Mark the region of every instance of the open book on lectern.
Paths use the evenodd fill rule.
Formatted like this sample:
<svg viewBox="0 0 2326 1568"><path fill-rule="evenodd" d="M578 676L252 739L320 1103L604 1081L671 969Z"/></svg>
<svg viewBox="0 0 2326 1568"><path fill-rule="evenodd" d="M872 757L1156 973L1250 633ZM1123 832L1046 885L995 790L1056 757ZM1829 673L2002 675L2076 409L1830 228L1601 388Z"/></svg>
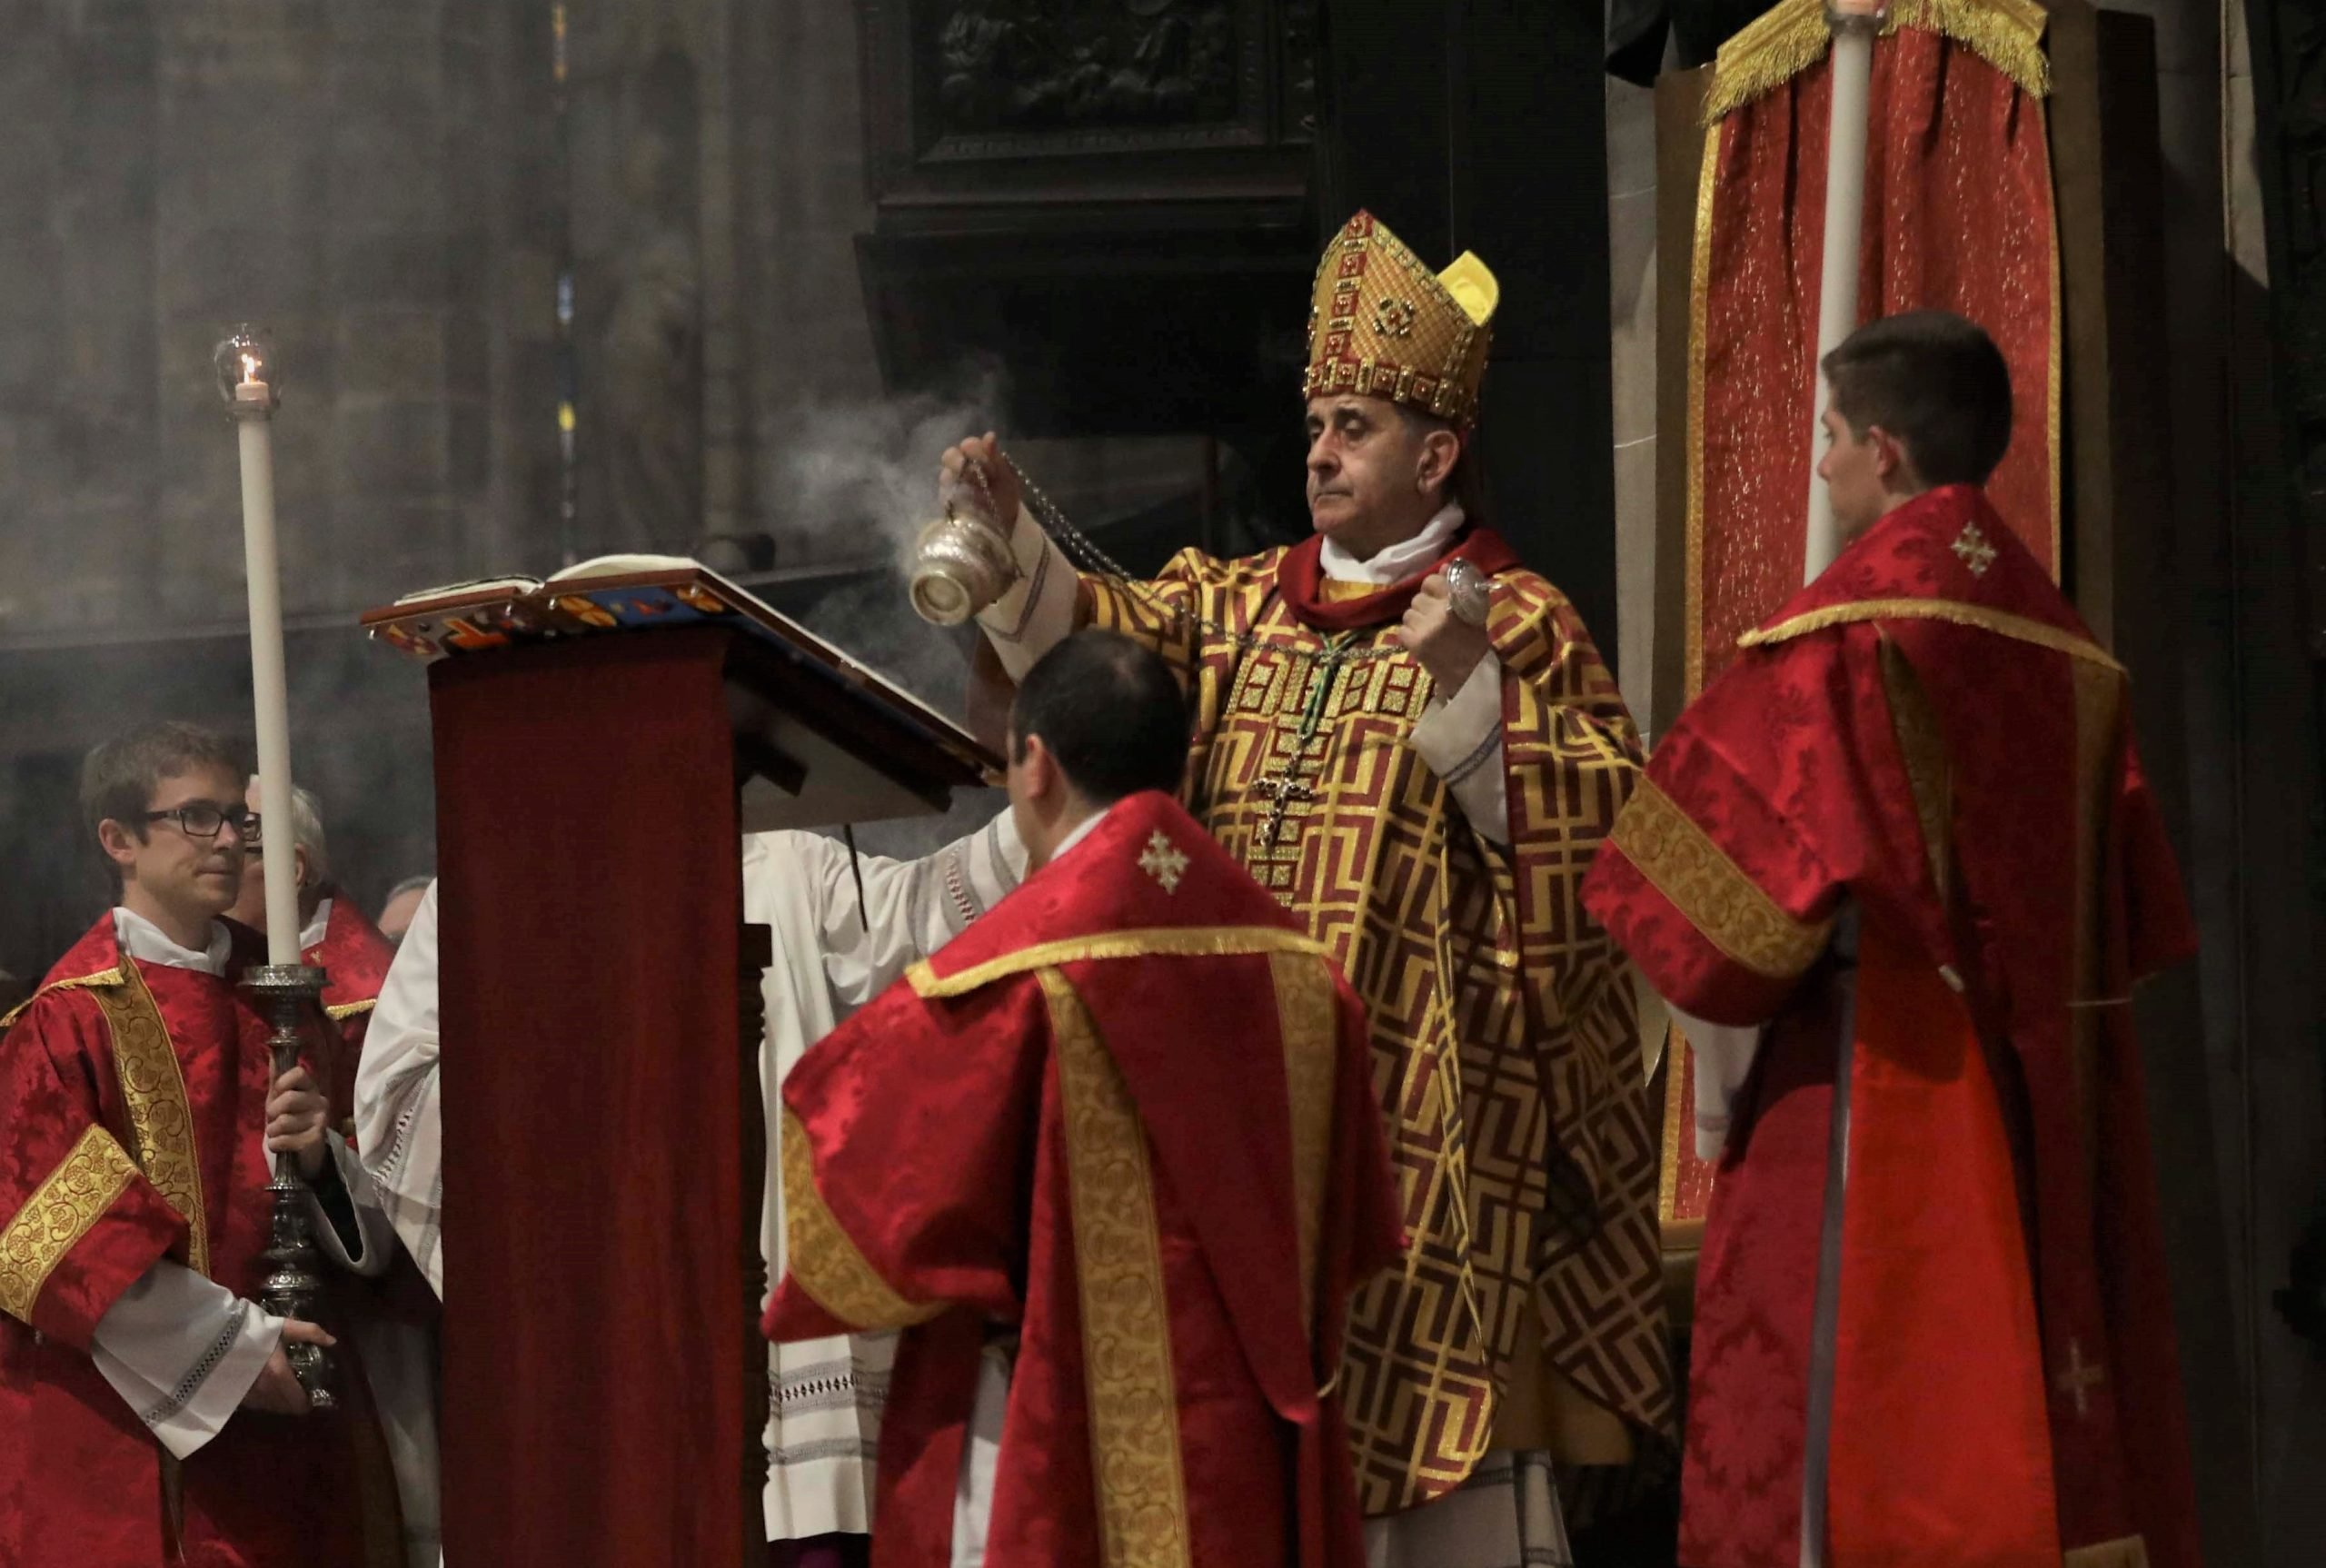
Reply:
<svg viewBox="0 0 2326 1568"><path fill-rule="evenodd" d="M680 557L621 555L582 561L545 580L511 575L416 591L361 617L371 638L422 661L490 657L507 650L606 636L652 635L681 628L721 627L740 633L729 662L728 700L736 739L744 830L829 826L942 812L953 789L999 783L1002 760L960 726L891 680L701 563Z"/></svg>

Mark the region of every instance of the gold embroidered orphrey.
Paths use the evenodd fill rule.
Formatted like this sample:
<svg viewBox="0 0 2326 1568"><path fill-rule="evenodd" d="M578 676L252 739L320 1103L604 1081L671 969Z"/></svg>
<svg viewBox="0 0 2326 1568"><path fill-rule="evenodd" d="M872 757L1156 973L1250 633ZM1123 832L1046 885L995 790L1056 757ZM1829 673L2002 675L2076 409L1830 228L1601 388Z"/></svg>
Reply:
<svg viewBox="0 0 2326 1568"><path fill-rule="evenodd" d="M1175 893L1189 863L1188 857L1176 847L1166 834L1159 829L1152 833L1138 863L1140 868L1160 884L1167 894Z"/></svg>
<svg viewBox="0 0 2326 1568"><path fill-rule="evenodd" d="M1992 565L1997 555L1995 548L1986 538L1974 521L1966 521L1961 533L1950 547L1974 577L1983 576Z"/></svg>
<svg viewBox="0 0 2326 1568"><path fill-rule="evenodd" d="M1086 1007L1060 970L1049 967L1037 971L1049 1006L1058 1068L1084 1352L1084 1374L1094 1482L1105 1568L1190 1568L1191 1559L1175 1382L1147 1134L1121 1075Z"/></svg>
<svg viewBox="0 0 2326 1568"><path fill-rule="evenodd" d="M41 1290L55 1267L126 1188L137 1170L114 1137L102 1127L91 1126L0 1232L0 1310L29 1325Z"/></svg>
<svg viewBox="0 0 2326 1568"><path fill-rule="evenodd" d="M119 985L89 987L107 1026L134 1148L131 1151L146 1178L189 1226L188 1265L196 1273L208 1275L210 1245L194 1125L182 1067L164 1018L135 963L124 957Z"/></svg>
<svg viewBox="0 0 2326 1568"><path fill-rule="evenodd" d="M1731 959L1769 978L1788 979L1805 972L1822 952L1831 932L1831 921L1806 923L1793 918L1651 780L1644 778L1611 837L1635 868Z"/></svg>
<svg viewBox="0 0 2326 1568"><path fill-rule="evenodd" d="M831 1316L861 1329L882 1330L910 1326L935 1318L946 1304L916 1304L897 1292L861 1253L827 1207L815 1184L812 1146L796 1114L786 1108L780 1121L780 1149L786 1230L786 1267L800 1288Z"/></svg>

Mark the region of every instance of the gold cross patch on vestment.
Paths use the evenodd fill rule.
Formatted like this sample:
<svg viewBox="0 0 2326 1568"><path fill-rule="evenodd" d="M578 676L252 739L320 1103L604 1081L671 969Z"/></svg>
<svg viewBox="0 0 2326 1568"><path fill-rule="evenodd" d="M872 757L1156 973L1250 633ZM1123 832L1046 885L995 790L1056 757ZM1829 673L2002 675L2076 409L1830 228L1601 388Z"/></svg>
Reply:
<svg viewBox="0 0 2326 1568"><path fill-rule="evenodd" d="M1189 862L1188 857L1176 847L1161 830L1152 833L1138 861L1140 868L1155 878L1168 894L1174 893Z"/></svg>

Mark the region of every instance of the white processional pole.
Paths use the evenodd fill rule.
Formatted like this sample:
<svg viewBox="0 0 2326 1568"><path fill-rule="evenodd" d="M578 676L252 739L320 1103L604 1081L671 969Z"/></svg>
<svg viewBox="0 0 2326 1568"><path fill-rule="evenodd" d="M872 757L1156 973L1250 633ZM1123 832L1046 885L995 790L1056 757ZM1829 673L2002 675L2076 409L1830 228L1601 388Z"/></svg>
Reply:
<svg viewBox="0 0 2326 1568"><path fill-rule="evenodd" d="M1822 362L1857 325L1873 43L1888 20L1889 0L1824 0L1831 35L1831 100L1822 258L1815 395L1811 412L1812 453L1820 450L1820 417L1826 401ZM1850 1087L1854 1053L1857 906L1845 901L1834 925L1839 1027L1818 1276L1813 1309L1812 1365L1806 1423L1800 1560L1804 1568L1824 1568L1834 1350L1837 1342L1841 1221L1848 1173ZM1809 492L1803 581L1814 581L1840 552L1841 541L1827 487L1812 477Z"/></svg>
<svg viewBox="0 0 2326 1568"><path fill-rule="evenodd" d="M1831 96L1817 343L1817 387L1811 412L1812 452L1820 450L1820 417L1826 399L1821 362L1857 325L1863 213L1868 136L1868 106L1873 43L1888 20L1889 0L1825 0L1825 15L1831 32ZM1839 552L1841 543L1826 486L1813 480L1809 488L1804 582L1814 580Z"/></svg>

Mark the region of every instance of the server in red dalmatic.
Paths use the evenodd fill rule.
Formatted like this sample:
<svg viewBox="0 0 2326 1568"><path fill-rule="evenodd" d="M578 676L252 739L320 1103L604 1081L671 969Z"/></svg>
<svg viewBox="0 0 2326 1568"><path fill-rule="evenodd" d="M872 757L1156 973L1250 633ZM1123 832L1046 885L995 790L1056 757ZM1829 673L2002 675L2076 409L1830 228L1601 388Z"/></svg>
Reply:
<svg viewBox="0 0 2326 1568"><path fill-rule="evenodd" d="M314 1230L324 1253L343 1267L375 1269L394 1244L352 1153L326 1128L327 1107L311 1064L274 1076L267 1026L235 987L240 968L258 958L248 931L219 919L240 887L246 817L240 759L218 738L180 724L142 729L94 751L83 774L84 814L120 879L120 900L61 961L0 1039L0 1560L15 1568L150 1568L164 1562L234 1568L362 1561L353 1501L340 1487L347 1429L332 1420L301 1421L308 1404L280 1346L290 1340L330 1343L317 1325L274 1317L254 1304L268 1265L271 1151L294 1151L314 1201Z"/></svg>
<svg viewBox="0 0 2326 1568"><path fill-rule="evenodd" d="M1698 1049L1699 1147L1721 1159L1699 1273L1680 1559L1692 1567L2197 1568L2182 1397L2128 992L2136 980L2190 956L2195 937L2128 725L2127 680L1979 488L2009 440L2012 392L2001 356L1982 331L1956 316L1920 312L1864 327L1828 357L1830 448L1819 469L1852 541L1832 566L1767 623L1665 739L1588 879L1585 900L1688 1023Z"/></svg>
<svg viewBox="0 0 2326 1568"><path fill-rule="evenodd" d="M785 1082L782 1140L789 1266L766 1323L780 1339L906 1326L883 1429L873 1553L876 1568L1216 1563L1352 1568L1365 1561L1349 1449L1334 1384L1348 1295L1400 1253L1397 1204L1370 1079L1363 1009L1319 948L1169 797L1186 761L1188 709L1158 657L1113 633L1083 632L1065 640L1029 671L1013 709L1009 779L1013 809L1037 872L990 913L807 1055Z"/></svg>

